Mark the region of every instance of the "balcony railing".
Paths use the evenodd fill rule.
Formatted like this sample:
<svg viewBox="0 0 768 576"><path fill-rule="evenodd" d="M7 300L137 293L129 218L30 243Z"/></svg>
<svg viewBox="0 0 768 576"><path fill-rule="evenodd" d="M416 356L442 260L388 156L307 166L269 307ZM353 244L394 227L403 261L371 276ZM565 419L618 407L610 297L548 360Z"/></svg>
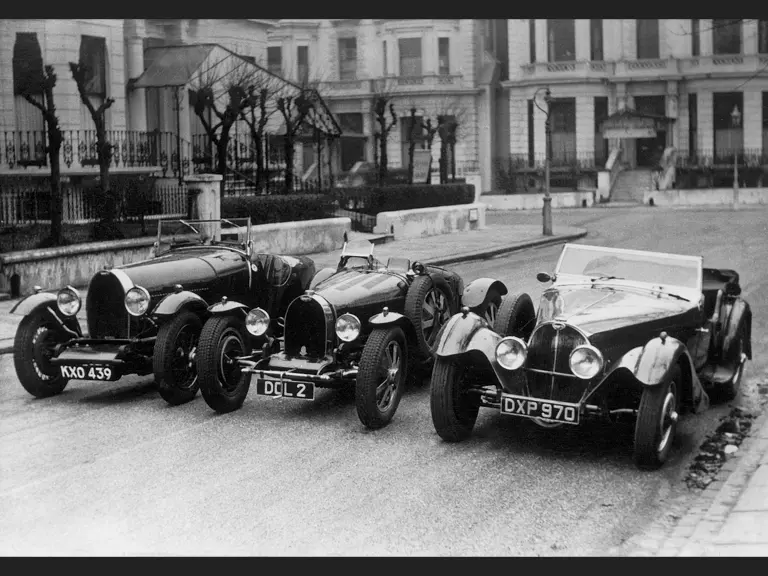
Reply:
<svg viewBox="0 0 768 576"><path fill-rule="evenodd" d="M595 61L573 61L569 62L539 62L523 65L522 70L524 78L535 78L545 80L549 79L568 78L594 78L598 79L607 77L613 74L615 63L611 62Z"/></svg>

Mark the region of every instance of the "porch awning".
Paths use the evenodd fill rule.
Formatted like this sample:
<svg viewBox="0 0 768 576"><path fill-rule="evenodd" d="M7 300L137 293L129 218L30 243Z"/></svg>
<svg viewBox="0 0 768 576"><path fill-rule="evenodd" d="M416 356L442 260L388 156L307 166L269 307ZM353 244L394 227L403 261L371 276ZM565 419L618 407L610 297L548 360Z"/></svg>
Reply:
<svg viewBox="0 0 768 576"><path fill-rule="evenodd" d="M651 138L656 136L659 130L666 130L668 125L676 120L669 117L645 113L630 109L626 109L619 112L612 114L601 123L601 130L604 138Z"/></svg>
<svg viewBox="0 0 768 576"><path fill-rule="evenodd" d="M199 70L216 45L203 44L201 45L171 46L147 49L145 53L145 61L149 61L148 67L133 85L137 88L156 88L185 86L191 81L193 75Z"/></svg>

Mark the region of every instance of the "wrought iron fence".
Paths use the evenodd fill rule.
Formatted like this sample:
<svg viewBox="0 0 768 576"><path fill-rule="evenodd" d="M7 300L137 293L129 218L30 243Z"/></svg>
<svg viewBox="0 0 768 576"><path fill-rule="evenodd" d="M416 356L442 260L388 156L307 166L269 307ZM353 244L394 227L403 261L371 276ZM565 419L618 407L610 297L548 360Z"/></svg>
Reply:
<svg viewBox="0 0 768 576"><path fill-rule="evenodd" d="M768 154L761 149L740 148L728 150L722 148L718 150L697 150L693 152L682 151L677 154L675 188L682 189L713 188L729 187L733 185L734 171L734 161L738 163L739 186L748 188L761 187L768 181Z"/></svg>
<svg viewBox="0 0 768 576"><path fill-rule="evenodd" d="M545 177L545 154L511 154L507 157L496 158L492 161L495 178L495 189L504 194L543 192L546 186ZM595 157L594 153L587 153L575 154L550 160L550 189L554 191L564 190L597 189L597 172L603 169L605 162Z"/></svg>

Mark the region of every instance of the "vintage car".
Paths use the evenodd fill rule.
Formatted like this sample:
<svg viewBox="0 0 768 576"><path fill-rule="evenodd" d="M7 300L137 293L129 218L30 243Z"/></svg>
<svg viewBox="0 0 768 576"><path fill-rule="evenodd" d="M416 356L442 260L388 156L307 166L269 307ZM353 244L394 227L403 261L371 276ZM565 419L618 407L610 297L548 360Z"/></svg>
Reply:
<svg viewBox="0 0 768 576"><path fill-rule="evenodd" d="M127 374L154 374L161 395L169 404L178 405L193 399L198 389L197 369L194 360L199 336L203 323L210 315L208 308L226 296L236 296L238 300L276 312L280 307L280 296L284 293L290 299L304 291L315 272L314 263L310 259L291 260L292 282L277 294L273 286L274 262L283 260L278 256L254 253L249 218L229 220L161 220L158 224L158 235L149 260L99 271L90 280L85 303L88 337L84 337L76 315L84 303L76 288L68 286L55 293L35 288L35 293L21 301L11 311L24 316L17 330L14 345L14 365L21 384L32 395L40 398L62 393L69 380L91 380L114 381Z"/></svg>
<svg viewBox="0 0 768 576"><path fill-rule="evenodd" d="M276 319L262 307L250 309L245 317L218 320L208 335L205 327L197 359L202 395L211 408L222 413L240 409L253 382L258 395L314 401L316 388L354 387L358 417L370 429L382 428L393 419L408 378L430 364L437 334L441 327L462 304L481 316L493 318L507 289L501 282L486 278L475 280L465 288L462 279L452 271L394 256L384 264L373 255L375 243L371 243L369 253L349 254L345 241L338 267L321 269L306 292L292 301L283 318ZM283 326L284 346L273 333L276 326Z"/></svg>
<svg viewBox="0 0 768 576"><path fill-rule="evenodd" d="M431 415L437 432L446 441L457 442L470 436L480 407L491 407L506 415L527 418L544 427L578 425L588 418L634 418L634 458L640 468L659 468L668 457L681 412L698 412L709 406L709 397L727 400L736 396L746 360L751 358L751 310L740 296L739 276L734 270L705 268L701 257L573 244L565 244L553 275L539 272L537 279L553 284L544 290L536 313L531 298L523 292L505 300L493 325L465 308L449 320L437 345L430 392Z"/></svg>

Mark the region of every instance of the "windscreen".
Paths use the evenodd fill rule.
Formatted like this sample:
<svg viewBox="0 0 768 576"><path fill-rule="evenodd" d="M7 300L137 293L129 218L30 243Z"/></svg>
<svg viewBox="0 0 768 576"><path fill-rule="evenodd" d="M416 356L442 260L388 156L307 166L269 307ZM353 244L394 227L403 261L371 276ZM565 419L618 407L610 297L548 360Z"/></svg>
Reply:
<svg viewBox="0 0 768 576"><path fill-rule="evenodd" d="M177 219L169 220L162 220L158 221L157 253L160 254L174 247L217 244L226 244L240 246L244 248L250 236L250 223L248 218L240 218L236 219L206 220Z"/></svg>

